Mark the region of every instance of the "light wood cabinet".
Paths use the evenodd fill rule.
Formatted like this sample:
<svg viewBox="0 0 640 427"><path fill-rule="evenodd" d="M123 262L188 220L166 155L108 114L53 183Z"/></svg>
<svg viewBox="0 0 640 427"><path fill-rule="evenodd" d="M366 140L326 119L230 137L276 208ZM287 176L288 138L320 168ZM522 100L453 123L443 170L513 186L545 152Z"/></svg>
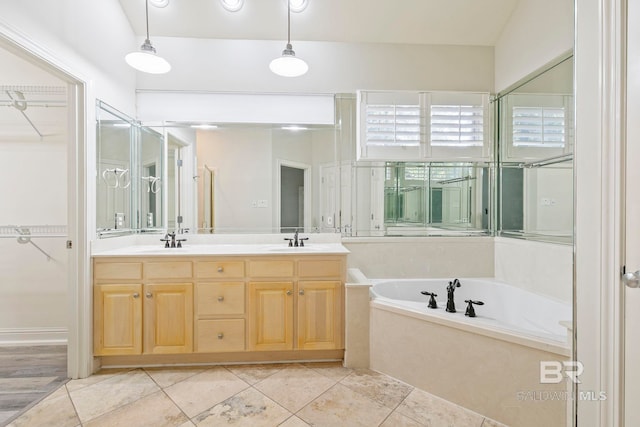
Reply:
<svg viewBox="0 0 640 427"><path fill-rule="evenodd" d="M299 281L298 286L297 317L297 348L306 350L333 349L342 348L342 285L340 281Z"/></svg>
<svg viewBox="0 0 640 427"><path fill-rule="evenodd" d="M94 355L99 356L138 356L142 360L164 360L147 358L154 356L191 354L189 361L200 361L209 354L229 354L228 359L217 357L216 361L236 361L268 360L340 357L344 348L344 284L347 258L343 255L270 255L261 256L198 256L110 258L94 258ZM128 359L126 363L135 363L135 359Z"/></svg>
<svg viewBox="0 0 640 427"><path fill-rule="evenodd" d="M191 352L193 347L193 300L192 283L183 284L103 284L94 287L94 354L99 355L170 354Z"/></svg>
<svg viewBox="0 0 640 427"><path fill-rule="evenodd" d="M189 282L179 284L148 284L144 286L144 353L157 354L191 353L193 349L193 285Z"/></svg>
<svg viewBox="0 0 640 427"><path fill-rule="evenodd" d="M102 355L140 354L142 350L142 284L106 284L94 286L94 354Z"/></svg>
<svg viewBox="0 0 640 427"><path fill-rule="evenodd" d="M249 298L250 327L249 332L250 350L293 350L293 315L294 311L293 282L284 281L282 282L252 282L248 285L250 289Z"/></svg>

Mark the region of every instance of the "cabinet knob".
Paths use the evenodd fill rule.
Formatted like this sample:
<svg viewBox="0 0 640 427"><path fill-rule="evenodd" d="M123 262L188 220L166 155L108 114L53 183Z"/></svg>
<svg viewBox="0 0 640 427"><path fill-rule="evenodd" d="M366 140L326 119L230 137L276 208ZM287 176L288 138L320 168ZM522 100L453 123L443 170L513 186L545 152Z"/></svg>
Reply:
<svg viewBox="0 0 640 427"><path fill-rule="evenodd" d="M218 302L223 302L224 300L224 296L220 296L217 298Z"/></svg>
<svg viewBox="0 0 640 427"><path fill-rule="evenodd" d="M139 296L139 292L138 294L137 292L133 294L133 298L139 298L140 294Z"/></svg>
<svg viewBox="0 0 640 427"><path fill-rule="evenodd" d="M304 295L304 289L300 289L299 291L299 295Z"/></svg>
<svg viewBox="0 0 640 427"><path fill-rule="evenodd" d="M151 292L147 292L146 295L147 298L152 298L152 296L153 296Z"/></svg>
<svg viewBox="0 0 640 427"><path fill-rule="evenodd" d="M292 291L291 290L287 290L286 293L286 295L292 295Z"/></svg>
<svg viewBox="0 0 640 427"><path fill-rule="evenodd" d="M222 273L224 270L225 269L221 266L217 268L218 273Z"/></svg>
<svg viewBox="0 0 640 427"><path fill-rule="evenodd" d="M224 334L222 333L218 333L217 337L218 339L222 339L224 338Z"/></svg>

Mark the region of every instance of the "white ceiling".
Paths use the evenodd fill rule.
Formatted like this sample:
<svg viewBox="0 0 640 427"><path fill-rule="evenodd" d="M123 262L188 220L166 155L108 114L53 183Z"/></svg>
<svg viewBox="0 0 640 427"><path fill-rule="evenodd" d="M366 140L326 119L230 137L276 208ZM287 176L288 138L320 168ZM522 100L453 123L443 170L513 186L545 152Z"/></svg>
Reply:
<svg viewBox="0 0 640 427"><path fill-rule="evenodd" d="M304 12L291 14L291 39L309 41L469 45L494 46L518 1L514 0L312 0ZM243 10L234 13L225 11L218 0L171 0L167 8L159 8L149 5L149 25L151 41L156 36L259 40L286 40L286 0L246 0ZM145 0L119 0L137 36L145 35Z"/></svg>

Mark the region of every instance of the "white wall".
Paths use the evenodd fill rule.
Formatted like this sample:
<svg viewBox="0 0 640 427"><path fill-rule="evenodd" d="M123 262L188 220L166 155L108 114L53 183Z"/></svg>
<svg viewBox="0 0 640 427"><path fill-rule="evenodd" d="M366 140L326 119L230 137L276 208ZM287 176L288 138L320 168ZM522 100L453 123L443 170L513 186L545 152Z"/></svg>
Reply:
<svg viewBox="0 0 640 427"><path fill-rule="evenodd" d="M37 46L75 75L87 81L90 87L89 110L93 110L94 103L91 97L99 98L130 115L135 113L134 104L136 73L124 62L124 57L128 52L139 48L140 43L134 35L129 23L117 0L107 0L96 2L88 2L80 0L63 0L52 2L44 2L36 0L28 0L17 2L9 0L0 0L0 34L21 37Z"/></svg>
<svg viewBox="0 0 640 427"><path fill-rule="evenodd" d="M273 189L272 182L272 153L271 130L267 128L222 128L214 130L197 131L197 166L200 177L205 164L215 171L215 229L230 231L248 230L263 231L271 230L272 222ZM265 208L252 207L252 202L265 199L269 205ZM202 210L202 190L199 190L199 210ZM198 225L202 226L200 220Z"/></svg>
<svg viewBox="0 0 640 427"><path fill-rule="evenodd" d="M274 75L268 68L270 61L281 54L283 47L282 41L248 40L213 40L189 38L153 37L154 46L172 65L172 71L164 75L145 75L139 77L138 84L139 89L161 89L184 90L296 93L329 93L354 92L358 89L456 90L493 91L493 47L484 47L372 44L321 42L296 42L294 47L297 55L308 61L310 69L306 75L296 78L285 78Z"/></svg>
<svg viewBox="0 0 640 427"><path fill-rule="evenodd" d="M559 235L571 235L573 231L573 169L569 167L556 167L551 166L543 168L526 169L524 185L525 191L525 207L524 211L525 231L532 233Z"/></svg>
<svg viewBox="0 0 640 427"><path fill-rule="evenodd" d="M573 249L572 245L566 245L542 242L527 241L518 239L495 237L495 275L497 279L533 292L551 297L570 304L572 300L573 266Z"/></svg>
<svg viewBox="0 0 640 427"><path fill-rule="evenodd" d="M67 255L64 237L32 238L34 242L53 258L48 262L46 256L30 243L18 243L17 238L0 238L0 343L51 340L66 340L67 316ZM0 200L4 201L0 210L0 226L15 225L54 225L63 226L67 224L66 185L67 146L64 137L48 138L42 143L37 137L29 141L12 142L5 140L0 141L0 181L4 183L0 188Z"/></svg>
<svg viewBox="0 0 640 427"><path fill-rule="evenodd" d="M520 0L497 42L495 46L495 92L500 92L554 59L573 48L574 40L574 0Z"/></svg>

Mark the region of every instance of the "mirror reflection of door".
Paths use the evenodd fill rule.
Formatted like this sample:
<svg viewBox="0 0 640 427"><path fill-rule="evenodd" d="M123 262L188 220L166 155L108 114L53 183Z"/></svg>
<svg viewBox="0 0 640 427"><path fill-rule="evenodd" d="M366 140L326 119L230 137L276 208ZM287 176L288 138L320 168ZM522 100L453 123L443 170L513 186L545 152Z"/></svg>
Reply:
<svg viewBox="0 0 640 427"><path fill-rule="evenodd" d="M304 185L305 187L304 177L305 171L303 169L281 165L280 176L280 219L280 227L282 233L292 232L298 229L302 230L304 227Z"/></svg>

